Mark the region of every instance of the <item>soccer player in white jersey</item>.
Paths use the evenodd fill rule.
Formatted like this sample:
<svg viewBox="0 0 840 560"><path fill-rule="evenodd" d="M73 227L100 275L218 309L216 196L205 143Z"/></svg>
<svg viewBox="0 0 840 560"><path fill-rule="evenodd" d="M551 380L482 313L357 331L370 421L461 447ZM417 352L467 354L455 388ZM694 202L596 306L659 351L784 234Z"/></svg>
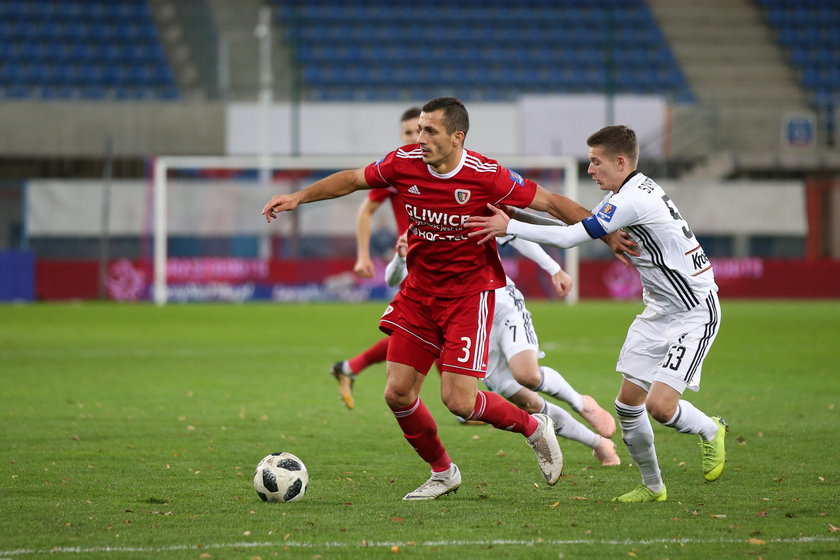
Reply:
<svg viewBox="0 0 840 560"><path fill-rule="evenodd" d="M539 359L543 355L540 351L530 312L526 309L524 298L510 277L506 277L507 284L495 291L496 300L486 376L483 381L489 390L504 397L529 413L547 414L554 422L556 435L579 442L593 449L593 454L603 466L621 465L611 438L616 430L615 419L590 396L578 393L559 372L547 366L540 366ZM563 298L572 288L572 279L552 257L538 244L509 236L498 241L500 245L510 245L523 255L538 264L550 277L556 293ZM406 262L407 243L403 234L398 240L393 258L386 268L385 281L392 286L399 285L408 274ZM547 394L567 403L589 423L598 433L591 431L562 408L544 399L538 392Z"/></svg>
<svg viewBox="0 0 840 560"><path fill-rule="evenodd" d="M638 144L634 131L624 126L606 126L589 137L589 173L602 190L608 191L589 217L574 225L540 225L513 220L496 207L491 217L474 217L467 224L484 228L470 235L484 235L483 242L493 236L508 234L559 247L571 247L622 228L638 243L639 255L629 258L640 274L646 308L631 324L616 366L624 378L615 403L624 441L642 476L642 485L614 499L619 502L665 501L667 494L656 456L653 432L647 412L660 423L679 432L699 435L703 456L704 479L716 481L724 470L726 424L720 417L706 415L681 396L686 389L699 390L702 364L718 332L721 314L712 266L689 226L673 202L657 183L637 170ZM529 220L526 214L514 212L514 216Z"/></svg>
<svg viewBox="0 0 840 560"><path fill-rule="evenodd" d="M589 212L564 196L552 193L485 156L463 147L470 123L464 104L454 97L433 98L421 108L416 144L404 146L363 168L342 171L319 180L300 191L273 196L261 210L268 222L302 204L344 196L360 189L396 187L410 218L407 261L411 273L380 319L380 328L389 336L384 397L407 441L431 470L430 479L404 496L405 500L429 500L454 492L461 486L461 473L439 438L436 421L420 397L423 381L433 362L441 359L441 401L455 415L488 423L495 428L520 433L535 452L541 472L549 486L558 483L562 472L562 453L554 433L552 420L544 414L529 415L494 393L478 390L477 380L485 376L495 290L506 282L494 241L481 245L467 237L469 230L465 225L469 216L487 214L487 203L539 209L570 224L588 217ZM635 252L634 244L620 231L604 237L620 260Z"/></svg>

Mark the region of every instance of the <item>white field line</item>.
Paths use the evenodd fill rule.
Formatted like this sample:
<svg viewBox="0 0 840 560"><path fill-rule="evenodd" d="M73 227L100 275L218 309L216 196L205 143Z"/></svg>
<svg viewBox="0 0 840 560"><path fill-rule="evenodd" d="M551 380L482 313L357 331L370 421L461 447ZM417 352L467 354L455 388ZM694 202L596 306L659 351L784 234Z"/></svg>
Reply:
<svg viewBox="0 0 840 560"><path fill-rule="evenodd" d="M409 544L403 541L384 542L372 541L308 543L295 541L222 543L201 545L176 545L160 547L117 547L113 546L91 547L56 547L49 549L28 549L0 550L0 560L19 556L39 554L79 554L102 553L157 553L173 551L248 548L298 548L302 549L377 548L397 546L404 547L449 547L472 546L552 546L575 545L604 546L636 546L658 544L749 544L749 540L741 539L664 539L618 540L576 539L572 540L552 540L548 539L530 540L456 540L428 541ZM799 544L821 542L840 542L840 538L819 536L804 536L806 537L764 539L766 544Z"/></svg>

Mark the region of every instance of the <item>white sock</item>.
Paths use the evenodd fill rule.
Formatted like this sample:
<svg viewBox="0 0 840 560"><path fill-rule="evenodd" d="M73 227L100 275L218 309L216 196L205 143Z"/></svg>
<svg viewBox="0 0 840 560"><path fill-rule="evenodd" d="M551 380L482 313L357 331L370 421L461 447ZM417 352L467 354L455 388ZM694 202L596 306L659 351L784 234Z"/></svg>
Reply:
<svg viewBox="0 0 840 560"><path fill-rule="evenodd" d="M544 404L542 412L548 415L553 421L555 425L555 433L565 438L579 442L591 448L596 447L600 442L600 436L590 430L572 416L564 409L554 404L544 400Z"/></svg>
<svg viewBox="0 0 840 560"><path fill-rule="evenodd" d="M534 390L540 392L550 395L560 400L569 404L575 411L579 412L583 407L583 403L581 395L567 382L559 372L547 366L540 366L541 382Z"/></svg>
<svg viewBox="0 0 840 560"><path fill-rule="evenodd" d="M688 401L679 400L674 416L668 421L662 425L673 428L682 433L695 434L699 434L703 440L708 441L714 438L718 430L718 426L713 419L698 409Z"/></svg>
<svg viewBox="0 0 840 560"><path fill-rule="evenodd" d="M655 450L653 430L647 413L645 405L635 406L630 406L615 400L615 406L622 433L622 438L631 456L638 467L642 477L643 484L655 492L661 491L663 484Z"/></svg>
<svg viewBox="0 0 840 560"><path fill-rule="evenodd" d="M352 375L356 372L354 372L350 369L349 362L350 361L347 360L343 361L341 366L343 374Z"/></svg>

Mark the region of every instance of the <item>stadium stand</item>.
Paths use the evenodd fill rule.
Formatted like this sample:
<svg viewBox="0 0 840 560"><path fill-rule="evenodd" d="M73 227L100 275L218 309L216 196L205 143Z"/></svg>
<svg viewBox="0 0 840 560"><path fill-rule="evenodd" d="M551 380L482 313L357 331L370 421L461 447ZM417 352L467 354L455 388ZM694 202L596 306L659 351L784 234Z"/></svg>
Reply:
<svg viewBox="0 0 840 560"><path fill-rule="evenodd" d="M677 102L693 100L692 92L651 12L644 0L601 0L584 4L567 0L524 0L511 7L509 2L465 0L456 4L439 0L416 5L365 0L349 3L336 0L274 0L277 25L284 29L300 71L304 97L314 100L357 100L361 101L423 99L445 94L456 95L466 100L509 101L524 93L565 92L665 93Z"/></svg>
<svg viewBox="0 0 840 560"><path fill-rule="evenodd" d="M0 99L86 100L114 99L119 100L177 100L179 96L172 71L160 42L156 25L146 0L110 0L106 2L83 0L4 0L0 5Z"/></svg>
<svg viewBox="0 0 840 560"><path fill-rule="evenodd" d="M789 62L799 70L801 78L800 84L810 94L814 108L823 115L827 124L829 137L834 138L836 123L836 112L840 107L840 29L840 2L833 0L757 0L765 13L767 22L777 30L779 43L785 48L789 55Z"/></svg>

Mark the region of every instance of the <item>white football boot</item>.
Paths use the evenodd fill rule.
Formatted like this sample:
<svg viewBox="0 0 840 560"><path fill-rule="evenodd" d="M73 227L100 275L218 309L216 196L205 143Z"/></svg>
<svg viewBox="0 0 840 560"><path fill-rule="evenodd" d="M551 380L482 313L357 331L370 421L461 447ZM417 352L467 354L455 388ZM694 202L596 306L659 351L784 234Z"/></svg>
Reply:
<svg viewBox="0 0 840 560"><path fill-rule="evenodd" d="M461 472L453 462L449 470L441 473L433 473L429 480L412 492L405 495L403 500L432 500L449 493L456 493L461 484Z"/></svg>
<svg viewBox="0 0 840 560"><path fill-rule="evenodd" d="M561 476L563 467L563 456L555 432L554 424L550 417L544 414L534 414L532 415L540 424L536 431L527 439L528 445L535 451L540 469L548 485L555 485Z"/></svg>

